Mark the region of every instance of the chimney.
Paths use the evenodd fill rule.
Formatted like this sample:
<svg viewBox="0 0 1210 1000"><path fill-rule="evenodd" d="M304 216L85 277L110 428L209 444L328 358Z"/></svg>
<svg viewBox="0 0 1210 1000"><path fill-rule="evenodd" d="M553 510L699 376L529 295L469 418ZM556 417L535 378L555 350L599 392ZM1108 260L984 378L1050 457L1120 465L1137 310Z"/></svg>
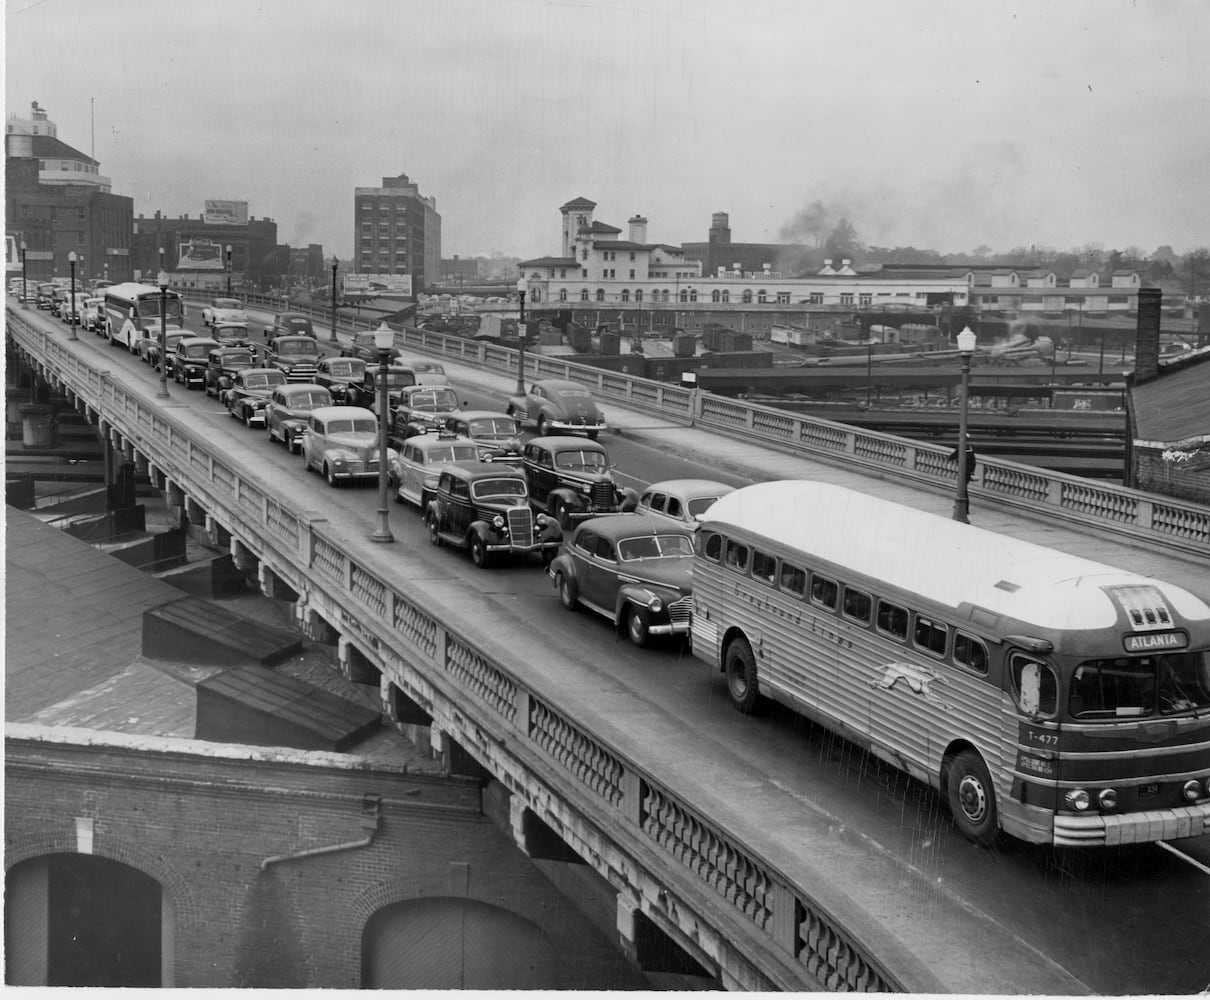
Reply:
<svg viewBox="0 0 1210 1000"><path fill-rule="evenodd" d="M646 244L647 240L647 226L648 220L643 216L636 214L628 220L629 226L629 240L635 243Z"/></svg>
<svg viewBox="0 0 1210 1000"><path fill-rule="evenodd" d="M1162 290L1158 288L1140 288L1138 293L1134 384L1146 381L1156 376L1159 370L1159 343L1160 335Z"/></svg>

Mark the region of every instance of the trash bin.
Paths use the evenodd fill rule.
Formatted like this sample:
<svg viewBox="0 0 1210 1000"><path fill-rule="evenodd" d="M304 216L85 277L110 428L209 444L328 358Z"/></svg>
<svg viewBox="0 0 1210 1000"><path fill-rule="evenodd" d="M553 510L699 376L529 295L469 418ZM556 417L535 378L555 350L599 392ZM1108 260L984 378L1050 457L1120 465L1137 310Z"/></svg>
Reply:
<svg viewBox="0 0 1210 1000"><path fill-rule="evenodd" d="M54 423L54 407L46 404L21 404L19 408L22 422L24 447L52 448L56 442L56 427Z"/></svg>

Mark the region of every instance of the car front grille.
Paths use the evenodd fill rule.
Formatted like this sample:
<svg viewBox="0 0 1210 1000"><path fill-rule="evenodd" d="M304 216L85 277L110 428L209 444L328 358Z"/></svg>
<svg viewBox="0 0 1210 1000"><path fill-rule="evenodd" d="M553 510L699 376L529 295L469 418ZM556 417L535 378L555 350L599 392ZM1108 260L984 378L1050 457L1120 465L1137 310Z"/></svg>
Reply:
<svg viewBox="0 0 1210 1000"><path fill-rule="evenodd" d="M530 508L519 506L510 509L507 513L507 524L513 543L522 546L527 546L534 543L534 522L533 513Z"/></svg>
<svg viewBox="0 0 1210 1000"><path fill-rule="evenodd" d="M689 625L691 620L692 596L687 596L670 603L667 607L670 622L673 624L680 624Z"/></svg>
<svg viewBox="0 0 1210 1000"><path fill-rule="evenodd" d="M612 510L615 504L615 492L613 483L606 478L592 483L590 491L590 500L594 508L601 510Z"/></svg>
<svg viewBox="0 0 1210 1000"><path fill-rule="evenodd" d="M314 382L317 372L317 366L313 363L295 363L287 373L287 381L295 383L309 383Z"/></svg>

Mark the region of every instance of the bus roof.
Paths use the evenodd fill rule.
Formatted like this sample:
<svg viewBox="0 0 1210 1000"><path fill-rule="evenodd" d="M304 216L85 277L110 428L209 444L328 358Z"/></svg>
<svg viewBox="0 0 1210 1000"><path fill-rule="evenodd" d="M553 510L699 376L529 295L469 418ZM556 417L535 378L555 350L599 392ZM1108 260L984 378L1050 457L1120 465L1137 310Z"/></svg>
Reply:
<svg viewBox="0 0 1210 1000"><path fill-rule="evenodd" d="M125 282L106 286L101 291L106 298L128 301L133 301L149 295L159 296L160 290L158 286L134 282ZM179 293L172 289L167 289L167 295L174 297L179 297Z"/></svg>
<svg viewBox="0 0 1210 1000"><path fill-rule="evenodd" d="M779 481L746 486L720 498L701 517L702 527L730 525L886 583L901 590L955 608L967 603L1044 628L1079 629L1110 627L1118 620L1117 609L1102 588L1106 586L1144 588L1138 599L1158 588L1172 610L1188 620L1210 622L1210 606L1184 589L1143 576L831 484L811 481Z"/></svg>

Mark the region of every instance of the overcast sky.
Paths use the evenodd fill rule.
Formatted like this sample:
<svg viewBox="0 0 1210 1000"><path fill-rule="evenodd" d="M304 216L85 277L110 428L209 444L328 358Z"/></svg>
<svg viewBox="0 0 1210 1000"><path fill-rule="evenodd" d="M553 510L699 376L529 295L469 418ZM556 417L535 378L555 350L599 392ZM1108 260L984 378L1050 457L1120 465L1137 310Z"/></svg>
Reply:
<svg viewBox="0 0 1210 1000"><path fill-rule="evenodd" d="M597 202L596 218L622 228L636 212L648 217L650 242L704 242L713 212L728 212L735 242L779 242L795 214L817 199L847 216L864 243L954 251L1027 245L1187 250L1210 243L1210 0L997 0L725 0L6 0L6 113L28 117L31 100L46 109L62 140L99 160L116 193L132 196L135 212L200 215L206 198L247 200L251 215L277 219L279 240L296 245L316 242L346 258L353 248L353 190L405 172L436 203L443 225L442 254L532 256L559 253L560 205L579 195Z"/></svg>

